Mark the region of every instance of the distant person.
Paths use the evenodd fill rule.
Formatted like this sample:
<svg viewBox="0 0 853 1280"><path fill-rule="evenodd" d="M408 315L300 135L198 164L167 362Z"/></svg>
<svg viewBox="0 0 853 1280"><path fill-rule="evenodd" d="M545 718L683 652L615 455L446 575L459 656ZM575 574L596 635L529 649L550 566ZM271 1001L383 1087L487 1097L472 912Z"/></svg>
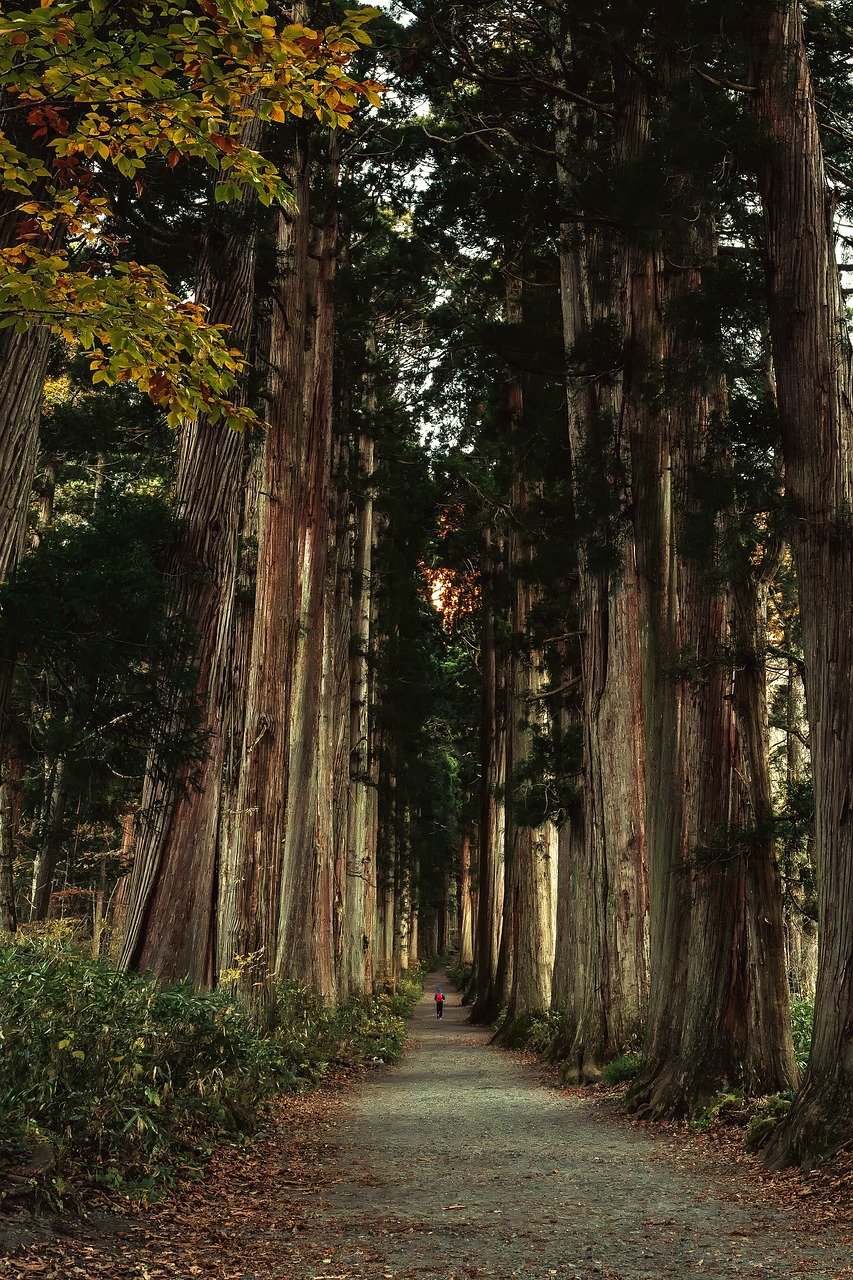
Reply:
<svg viewBox="0 0 853 1280"><path fill-rule="evenodd" d="M438 988L435 994L434 1001L435 999L437 1018L441 1020L443 1013L443 1009L445 998L444 994L441 988Z"/></svg>

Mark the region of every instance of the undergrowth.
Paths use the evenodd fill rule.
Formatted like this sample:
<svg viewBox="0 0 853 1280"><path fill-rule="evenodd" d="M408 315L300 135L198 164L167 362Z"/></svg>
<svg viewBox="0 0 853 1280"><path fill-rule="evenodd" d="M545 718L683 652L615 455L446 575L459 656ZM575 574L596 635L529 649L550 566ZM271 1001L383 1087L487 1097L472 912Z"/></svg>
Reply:
<svg viewBox="0 0 853 1280"><path fill-rule="evenodd" d="M612 1086L636 1079L641 1073L645 1064L645 1056L640 1053L626 1053L606 1065L602 1072L602 1078L605 1083Z"/></svg>
<svg viewBox="0 0 853 1280"><path fill-rule="evenodd" d="M402 1049L406 1019L422 988L416 979L406 980L395 992L354 1000L342 1008L329 1009L297 982L282 983L263 1005L263 1035L257 1016L227 991L200 993L187 984L165 987L82 956L61 941L33 939L0 948L0 1162L5 1168L7 1194L36 1194L58 1206L88 1181L139 1194L149 1193L194 1170L217 1141L252 1131L272 1094L309 1088L334 1068L395 1061Z"/></svg>
<svg viewBox="0 0 853 1280"><path fill-rule="evenodd" d="M693 1121L695 1129L707 1130L721 1124L743 1129L745 1146L750 1150L755 1151L766 1145L779 1122L787 1113L791 1106L793 1095L789 1093L778 1093L766 1096L757 1096L740 1088L719 1093ZM800 1073L805 1071L811 1046L814 1011L814 1001L800 996L791 996L791 1017L794 1054Z"/></svg>

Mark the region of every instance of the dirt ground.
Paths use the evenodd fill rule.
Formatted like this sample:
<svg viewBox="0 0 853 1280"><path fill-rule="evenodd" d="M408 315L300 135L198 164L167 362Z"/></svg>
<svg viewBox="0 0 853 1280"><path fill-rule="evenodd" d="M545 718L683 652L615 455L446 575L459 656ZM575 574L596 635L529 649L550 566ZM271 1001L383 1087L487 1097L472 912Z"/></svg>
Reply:
<svg viewBox="0 0 853 1280"><path fill-rule="evenodd" d="M0 1260L0 1276L108 1277L112 1280L191 1280L406 1280L414 1277L465 1280L481 1277L574 1280L661 1280L676 1277L836 1280L853 1276L853 1241L843 1224L805 1222L801 1203L792 1211L765 1195L750 1168L609 1116L588 1095L562 1093L549 1087L522 1058L490 1046L488 1032L467 1025L467 1012L452 995L440 1022L432 1006L435 974L416 1013L408 1050L398 1066L379 1072L350 1093L331 1092L284 1107L279 1131L241 1152L219 1152L206 1181L106 1232L103 1221L66 1237L34 1239Z"/></svg>

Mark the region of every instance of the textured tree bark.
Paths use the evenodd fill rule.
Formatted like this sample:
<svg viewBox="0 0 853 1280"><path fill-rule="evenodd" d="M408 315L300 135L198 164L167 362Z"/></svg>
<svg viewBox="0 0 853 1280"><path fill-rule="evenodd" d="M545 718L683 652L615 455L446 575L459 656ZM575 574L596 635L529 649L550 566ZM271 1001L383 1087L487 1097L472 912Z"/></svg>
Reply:
<svg viewBox="0 0 853 1280"><path fill-rule="evenodd" d="M524 1036L529 1020L546 1012L550 1006L554 948L553 857L556 853L553 825L547 820L534 827L516 821L512 803L507 810L511 848L511 874L510 878L512 963L507 1016L500 1035L508 1041ZM528 652L530 619L541 598L541 587L532 580L532 544L527 526L530 495L535 492L537 482L528 477L520 435L524 426L524 389L518 377L511 377L508 388L508 425L515 458L511 500L513 525L509 541L510 569L515 581L511 613L512 631L516 641L509 665L508 735L512 774L523 774L529 765L534 725L547 730L547 710L540 698L546 683L540 652ZM523 321L523 288L521 274L511 270L506 281L506 321L516 326Z"/></svg>
<svg viewBox="0 0 853 1280"><path fill-rule="evenodd" d="M199 418L181 428L175 499L180 524L168 567L175 613L188 619L197 636L198 673L196 690L206 741L206 755L199 767L185 766L175 776L158 743L152 744L137 827L135 858L129 882L121 963L167 978L190 976L196 983L211 985L217 976L218 850L226 740L224 727L231 698L235 590L247 462L246 438ZM245 198L238 226L232 209L227 229L219 226L212 214L199 271L198 297L207 307L210 321L229 325L231 340L245 351L250 339L253 312L256 245L251 198ZM182 716L179 694L165 693L174 699L174 716Z"/></svg>
<svg viewBox="0 0 853 1280"><path fill-rule="evenodd" d="M24 549L30 497L37 462L42 396L49 354L50 334L45 328L33 328L20 335L7 330L0 336L0 583L7 581L14 572ZM5 756L6 720L16 658L4 637L0 637L0 761Z"/></svg>
<svg viewBox="0 0 853 1280"><path fill-rule="evenodd" d="M257 975L269 977L275 972L279 934L279 908L283 874L286 808L290 779L288 770L289 724L298 630L298 522L301 505L308 312L306 279L309 244L309 163L305 145L299 144L291 172L295 209L276 214L276 278L273 282L266 360L269 373L268 404L257 518L258 545L252 632L246 665L247 679L236 807L238 817L234 861L238 886L236 948L239 955L256 957Z"/></svg>
<svg viewBox="0 0 853 1280"><path fill-rule="evenodd" d="M236 579L234 618L231 635L232 675L228 688L223 719L224 746L220 825L218 836L216 959L214 972L217 980L222 973L232 971L238 958L244 963L247 955L241 950L246 940L239 913L245 870L241 865L241 835L240 782L254 619L259 516L264 480L264 441L259 439L250 443L251 455L244 495ZM252 965L253 974L257 974L257 966Z"/></svg>
<svg viewBox="0 0 853 1280"><path fill-rule="evenodd" d="M371 793L370 758L371 727L370 722L370 678L373 529L373 492L374 444L371 437L361 434L358 451L358 485L361 495L357 513L353 568L353 584L350 716L349 793L347 833L343 987L345 994L361 993L365 986L366 888L375 877L375 846L371 843L368 819ZM372 372L368 371L366 406L368 414L375 410Z"/></svg>
<svg viewBox="0 0 853 1280"><path fill-rule="evenodd" d="M552 1010L559 1012L567 1008L571 999L575 977L574 964L574 948L570 936L573 923L573 906L572 895L576 867L583 865L585 843L583 797L579 796L572 805L569 814L558 830L557 851L557 875L555 929L555 953L552 980Z"/></svg>
<svg viewBox="0 0 853 1280"><path fill-rule="evenodd" d="M459 965L466 966L473 964L474 952L474 905L472 887L472 856L470 832L464 831L460 855L460 870L458 895L459 915L458 935Z"/></svg>
<svg viewBox="0 0 853 1280"><path fill-rule="evenodd" d="M476 985L471 1017L474 1022L492 1023L501 1007L497 990L499 954L502 931L504 896L505 806L502 793L506 778L505 660L496 650L493 596L491 579L503 551L487 536L483 589L480 660L481 666L480 785L478 907L476 938Z"/></svg>
<svg viewBox="0 0 853 1280"><path fill-rule="evenodd" d="M654 412L645 386L660 365L663 353L659 255L644 243L627 240L624 247L620 287L625 353L618 428L629 449L640 620L640 641L646 769L645 829L649 875L650 963L649 1009L646 1032L647 1073L630 1095L635 1106L651 1097L659 1073L679 1044L686 993L687 928L689 921L689 896L681 845L683 793L682 765L679 756L680 730L671 674L676 664L676 592L670 440L666 415ZM615 152L616 164L632 166L642 161L649 143L650 125L648 91L639 73L622 67L616 79L617 110Z"/></svg>
<svg viewBox="0 0 853 1280"><path fill-rule="evenodd" d="M633 1104L646 1114L674 1116L695 1113L721 1088L741 1084L766 1094L790 1088L795 1079L783 995L781 918L772 858L756 853L748 870L744 853L744 793L740 732L734 706L732 669L725 656L730 638L731 593L716 586L697 552L689 549L690 515L697 505L692 476L714 459L713 420L725 410L724 388L712 381L683 388L666 411L653 416L637 399L629 372L626 382L633 421L630 433L634 463L635 531L645 589L645 683L649 770L649 788L669 795L659 810L649 806L649 829L653 834L653 975L647 1073L632 1092ZM686 326L671 323L675 302L702 289L702 264L711 260L715 247L713 227L699 204L668 230L665 244L666 270L646 257L645 279L655 285L655 293L639 292L647 315L639 328L646 360L657 351L675 370L695 367L696 341ZM660 76L665 94L680 82L681 69L663 31ZM623 145L642 144L642 135L634 127L623 135ZM654 304L663 304L663 316L657 321Z"/></svg>
<svg viewBox="0 0 853 1280"><path fill-rule="evenodd" d="M764 209L767 292L788 501L794 518L792 548L798 576L816 813L815 853L820 937L813 1044L805 1079L791 1109L770 1144L769 1163L818 1162L849 1142L853 1120L853 719L850 700L850 673L853 668L853 631L850 626L853 559L853 366L836 258L832 214L799 3L793 0L778 4L763 0L754 18L756 114L769 142L759 180Z"/></svg>
<svg viewBox="0 0 853 1280"><path fill-rule="evenodd" d="M338 220L336 202L338 164L337 139L331 139L313 170L319 198L309 246L307 311L310 323L306 373L302 503L298 526L299 620L290 707L287 807L285 827L284 870L279 915L276 973L281 977L295 974L316 988L328 981L317 972L317 936L323 937L327 947L331 935L333 882L330 864L322 861L330 852L319 845L317 825L322 694L326 615L324 600L333 531L331 517L333 441L334 312L333 284L337 263Z"/></svg>
<svg viewBox="0 0 853 1280"><path fill-rule="evenodd" d="M741 760L736 769L743 791L744 849L747 917L749 934L750 992L754 1027L746 1073L749 1079L789 1081L792 1087L798 1079L791 1034L790 997L784 940L785 932L781 878L776 855L773 825L774 813L769 761L769 738L767 720L767 679L765 654L767 625L768 579L779 557L770 557L763 571L749 570L735 580L732 603L733 620L732 637L735 660L733 699L738 729Z"/></svg>
<svg viewBox="0 0 853 1280"><path fill-rule="evenodd" d="M597 1080L603 1064L625 1051L638 1038L647 1013L649 980L648 953L648 889L645 840L645 763L640 641L640 608L633 538L609 553L621 561L615 569L590 567L588 549L579 547L579 585L584 741L584 841L577 845L577 860L569 866L566 888L570 903L563 944L566 949L566 984L560 1006L567 1023L561 1047L566 1080ZM615 274L613 253L596 234L565 225L561 229L561 293L567 365L571 371L572 349L594 323L613 313ZM615 464L626 447L618 438L614 389L569 376L569 435L576 500L583 501L582 461L591 451L596 434L609 430ZM557 176L568 201L569 174L560 162ZM566 128L571 114L564 109Z"/></svg>
<svg viewBox="0 0 853 1280"><path fill-rule="evenodd" d="M336 442L333 494L334 534L330 550L325 598L324 643L319 742L319 770L317 844L321 873L320 900L326 915L317 934L321 944L317 980L318 988L329 1001L343 996L345 904L350 778L350 659L352 624L352 500L348 484L344 480L348 465L348 445L339 433Z"/></svg>

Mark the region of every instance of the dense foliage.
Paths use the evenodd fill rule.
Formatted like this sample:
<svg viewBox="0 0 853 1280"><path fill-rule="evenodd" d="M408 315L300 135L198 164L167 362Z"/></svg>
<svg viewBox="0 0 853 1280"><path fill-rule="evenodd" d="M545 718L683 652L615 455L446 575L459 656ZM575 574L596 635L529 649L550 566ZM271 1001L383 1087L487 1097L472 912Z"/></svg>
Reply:
<svg viewBox="0 0 853 1280"><path fill-rule="evenodd" d="M194 1168L216 1141L248 1132L262 1118L264 1103L272 1094L300 1090L338 1069L394 1061L401 1051L407 1015L421 988L413 977L394 993L358 999L339 1009L329 1009L296 981L276 988L261 1010L249 1010L226 985L216 993L199 993L186 984L161 988L142 977L118 972L106 962L89 960L56 937L5 945L0 953L0 1106L3 1134L0 1155L10 1170L8 1194L35 1191L58 1203L80 1191L85 1181L148 1193Z"/></svg>

